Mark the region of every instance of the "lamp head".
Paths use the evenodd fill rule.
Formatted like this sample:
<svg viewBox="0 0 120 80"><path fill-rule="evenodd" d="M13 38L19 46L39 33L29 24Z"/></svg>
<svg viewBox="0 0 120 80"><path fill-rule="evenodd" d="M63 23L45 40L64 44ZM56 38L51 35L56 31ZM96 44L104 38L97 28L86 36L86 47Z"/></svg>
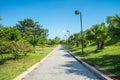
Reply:
<svg viewBox="0 0 120 80"><path fill-rule="evenodd" d="M76 10L75 13L76 15L80 14L80 11Z"/></svg>
<svg viewBox="0 0 120 80"><path fill-rule="evenodd" d="M66 32L70 32L68 29Z"/></svg>

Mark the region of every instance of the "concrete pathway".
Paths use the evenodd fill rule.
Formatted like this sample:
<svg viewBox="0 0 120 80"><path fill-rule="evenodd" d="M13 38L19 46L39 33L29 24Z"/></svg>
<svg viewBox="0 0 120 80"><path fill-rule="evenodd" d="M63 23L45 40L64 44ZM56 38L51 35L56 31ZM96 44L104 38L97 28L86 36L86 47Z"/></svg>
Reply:
<svg viewBox="0 0 120 80"><path fill-rule="evenodd" d="M87 69L81 64L70 55L60 44L47 59L40 64L39 64L37 68L36 68L27 75L23 80L99 80L94 74Z"/></svg>

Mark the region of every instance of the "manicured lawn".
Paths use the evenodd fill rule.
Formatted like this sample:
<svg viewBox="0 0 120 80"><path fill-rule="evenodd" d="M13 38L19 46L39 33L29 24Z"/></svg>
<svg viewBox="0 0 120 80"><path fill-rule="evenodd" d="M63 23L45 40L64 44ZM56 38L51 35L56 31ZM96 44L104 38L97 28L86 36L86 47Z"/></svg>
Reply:
<svg viewBox="0 0 120 80"><path fill-rule="evenodd" d="M8 54L3 55L5 60L3 60L1 61L0 59L0 80L12 80L21 73L26 70L30 67L37 62L38 62L51 52L55 47L55 46L51 47L47 47L41 48L37 47L36 49L36 53L30 53L26 56L20 56L18 59L14 60L13 61L12 55ZM1 55L0 57L1 59Z"/></svg>
<svg viewBox="0 0 120 80"><path fill-rule="evenodd" d="M102 68L103 68L108 71L117 75L120 76L120 47L119 43L109 46L106 46L105 49L101 50L96 50L96 46L89 46L85 48L84 49L84 53L85 51L84 55L81 55L81 49L77 47L71 47L70 50L76 55L80 56L80 57L89 61L101 67Z"/></svg>

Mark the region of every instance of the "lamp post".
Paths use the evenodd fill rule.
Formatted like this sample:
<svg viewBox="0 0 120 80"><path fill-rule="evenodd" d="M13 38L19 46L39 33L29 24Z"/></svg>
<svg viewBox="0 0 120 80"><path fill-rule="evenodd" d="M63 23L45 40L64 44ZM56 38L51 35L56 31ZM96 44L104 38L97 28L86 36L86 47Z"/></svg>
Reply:
<svg viewBox="0 0 120 80"><path fill-rule="evenodd" d="M68 46L67 39L67 35L63 35L65 36L66 43Z"/></svg>
<svg viewBox="0 0 120 80"><path fill-rule="evenodd" d="M75 13L77 15L81 14L80 15L80 22L81 32L82 44L82 54L84 54L84 53L83 46L84 48L83 43L84 43L83 40L83 36L82 23L82 13L78 10L76 10Z"/></svg>
<svg viewBox="0 0 120 80"><path fill-rule="evenodd" d="M68 32L68 45L70 45L70 31L69 30L65 31Z"/></svg>

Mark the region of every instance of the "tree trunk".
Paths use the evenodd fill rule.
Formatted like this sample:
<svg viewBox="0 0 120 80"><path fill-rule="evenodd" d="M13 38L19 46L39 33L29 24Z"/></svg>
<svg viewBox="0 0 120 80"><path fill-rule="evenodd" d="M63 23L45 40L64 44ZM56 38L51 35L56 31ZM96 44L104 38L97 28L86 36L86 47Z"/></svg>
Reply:
<svg viewBox="0 0 120 80"><path fill-rule="evenodd" d="M103 49L104 47L104 42L97 42L97 49Z"/></svg>
<svg viewBox="0 0 120 80"><path fill-rule="evenodd" d="M84 48L87 47L86 43L85 45L84 43Z"/></svg>
<svg viewBox="0 0 120 80"><path fill-rule="evenodd" d="M76 46L79 47L79 43L76 43Z"/></svg>
<svg viewBox="0 0 120 80"><path fill-rule="evenodd" d="M104 42L101 42L99 48L99 49L103 49L104 47Z"/></svg>
<svg viewBox="0 0 120 80"><path fill-rule="evenodd" d="M99 42L97 42L97 49L99 49Z"/></svg>

